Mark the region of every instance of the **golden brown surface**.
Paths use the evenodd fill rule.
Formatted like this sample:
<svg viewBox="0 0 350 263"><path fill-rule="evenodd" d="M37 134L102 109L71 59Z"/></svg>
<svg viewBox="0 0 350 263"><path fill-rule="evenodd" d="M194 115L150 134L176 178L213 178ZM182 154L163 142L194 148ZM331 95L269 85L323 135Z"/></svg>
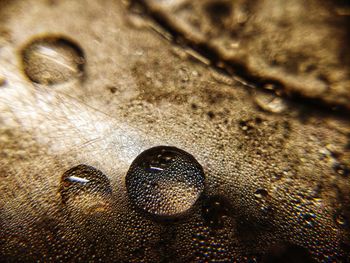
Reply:
<svg viewBox="0 0 350 263"><path fill-rule="evenodd" d="M280 92L290 96L301 96L329 106L340 106L350 110L350 58L348 50L349 44L350 5L348 1L339 1L297 0L291 1L277 0L241 0L237 1L223 0L174 0L170 1L148 0L141 0L145 5L147 10L168 26L178 38L189 43L197 49L210 55L213 64L235 73L241 74L268 88L272 86Z"/></svg>
<svg viewBox="0 0 350 263"><path fill-rule="evenodd" d="M294 101L257 88L255 84L246 85L238 75L229 76L206 64L209 60L188 47L175 44L168 40L172 36L134 5L109 0L97 1L0 1L0 80L0 145L0 261L52 261L177 262L276 262L271 259L280 256L285 260L300 256L307 261L349 261L350 182L349 177L350 153L349 139L350 129L349 116L305 101ZM164 219L141 211L131 202L126 189L125 178L131 164L142 151L157 145L175 146L193 155L203 168L205 175L205 189L198 200L189 211L179 216ZM44 74L44 84L32 82L23 69L23 49L32 41L47 36L60 36L83 51L84 60L71 59L72 49L50 48L35 54L50 70L41 69L37 59L28 64L39 69L35 74ZM61 181L66 171L81 164L89 166L100 177L95 188L80 189L67 201L63 201L62 189L71 189L69 183ZM64 78L55 75L55 68L69 69ZM85 63L78 75L74 63Z"/></svg>

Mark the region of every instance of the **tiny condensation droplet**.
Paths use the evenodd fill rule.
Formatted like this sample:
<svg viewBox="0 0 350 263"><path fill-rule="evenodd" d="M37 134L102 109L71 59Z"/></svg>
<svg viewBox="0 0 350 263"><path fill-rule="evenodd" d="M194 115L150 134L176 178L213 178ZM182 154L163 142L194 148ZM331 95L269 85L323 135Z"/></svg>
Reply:
<svg viewBox="0 0 350 263"><path fill-rule="evenodd" d="M268 193L265 189L257 189L255 193L254 192L255 197L260 199L265 197L269 194Z"/></svg>
<svg viewBox="0 0 350 263"><path fill-rule="evenodd" d="M340 214L338 214L337 216L336 214L335 220L337 225L343 227L347 226L347 220L344 215Z"/></svg>

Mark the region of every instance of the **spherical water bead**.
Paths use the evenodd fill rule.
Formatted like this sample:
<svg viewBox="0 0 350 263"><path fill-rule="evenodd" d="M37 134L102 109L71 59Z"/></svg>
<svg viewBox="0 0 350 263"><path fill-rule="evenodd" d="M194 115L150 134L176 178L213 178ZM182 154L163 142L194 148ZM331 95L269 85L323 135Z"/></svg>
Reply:
<svg viewBox="0 0 350 263"><path fill-rule="evenodd" d="M56 37L52 37L48 37L38 38L33 40L22 49L22 60L24 72L31 81L40 84L50 85L62 83L70 80L82 78L83 74L85 59L82 49L76 44L66 38Z"/></svg>
<svg viewBox="0 0 350 263"><path fill-rule="evenodd" d="M92 214L105 211L110 209L110 198L112 194L112 189L109 181L105 174L104 174L99 170L91 166L81 164L66 171L61 178L60 192L62 203L78 211L88 214Z"/></svg>
<svg viewBox="0 0 350 263"><path fill-rule="evenodd" d="M141 153L132 163L126 177L126 185L129 198L137 207L151 214L161 216L173 216L181 214L185 212L191 208L197 200L204 189L204 183L205 179L203 170L201 166L192 155L184 151L174 147L164 146L158 146L149 149Z"/></svg>

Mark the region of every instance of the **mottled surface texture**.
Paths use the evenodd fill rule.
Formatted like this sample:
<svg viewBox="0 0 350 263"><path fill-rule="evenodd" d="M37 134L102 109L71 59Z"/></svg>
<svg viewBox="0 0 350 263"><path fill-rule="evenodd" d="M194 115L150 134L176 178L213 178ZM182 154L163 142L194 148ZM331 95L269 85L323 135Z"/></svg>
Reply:
<svg viewBox="0 0 350 263"><path fill-rule="evenodd" d="M179 37L190 43L196 48L209 54L213 63L224 67L230 72L240 73L264 85L273 83L283 92L291 96L300 96L331 105L340 105L350 110L350 56L348 51L350 44L350 6L349 1L339 0L335 1L301 0L286 1L282 0L193 0L141 0L150 12L157 16L158 20L162 20Z"/></svg>
<svg viewBox="0 0 350 263"><path fill-rule="evenodd" d="M338 105L349 109L348 58L346 41L341 39L345 31L346 8L340 9L345 15L329 25L323 26L332 11L324 5L301 6L302 1L258 1L246 6L244 1L235 1L231 8L222 1L206 5L208 1L188 3L184 1L148 1L140 5L108 0L94 1L36 1L0 1L0 261L91 262L269 262L349 262L350 179L350 121L345 111L331 111L329 105ZM183 213L164 218L144 211L129 197L125 178L133 161L144 151L158 145L172 146L191 154L203 168L205 183L197 201ZM73 59L75 46L54 48L46 43L33 61L23 61L23 52L33 40L57 37L77 46L83 59ZM296 92L304 99L292 100L261 88L259 78L274 79L283 93ZM247 34L233 53L218 42L241 38L235 32ZM215 27L199 10L208 8L227 17L211 19L223 26ZM37 80L46 80L40 84L32 81L22 66L32 66ZM177 32L186 36L183 45L171 41ZM219 46L222 52L212 56L206 44ZM199 20L196 30L188 29L188 18ZM192 32L205 42L204 46L185 32ZM178 197L176 187L167 189L170 197ZM278 30L284 25L276 22L284 19L290 30ZM165 17L175 22L158 24ZM224 71L209 65L214 60ZM243 31L226 31L232 27L241 27ZM341 56L335 55L335 49L346 52ZM299 51L304 44L307 51L301 55ZM301 17L295 25L295 16Z"/></svg>

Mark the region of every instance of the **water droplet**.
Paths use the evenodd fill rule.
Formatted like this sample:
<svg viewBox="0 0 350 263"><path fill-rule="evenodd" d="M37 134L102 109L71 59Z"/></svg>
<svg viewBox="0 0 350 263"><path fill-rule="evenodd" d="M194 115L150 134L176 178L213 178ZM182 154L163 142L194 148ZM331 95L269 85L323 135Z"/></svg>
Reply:
<svg viewBox="0 0 350 263"><path fill-rule="evenodd" d="M340 175L345 177L349 175L350 173L350 168L349 168L343 163L336 163L334 166L335 171Z"/></svg>
<svg viewBox="0 0 350 263"><path fill-rule="evenodd" d="M344 215L340 214L337 214L335 218L335 220L338 226L345 227L347 226L347 220Z"/></svg>
<svg viewBox="0 0 350 263"><path fill-rule="evenodd" d="M25 46L22 51L22 59L24 72L31 81L40 84L51 85L65 82L70 80L82 78L85 60L83 52L79 46L66 38L56 37L44 37L35 39Z"/></svg>
<svg viewBox="0 0 350 263"><path fill-rule="evenodd" d="M245 131L245 132L250 130L254 128L253 127L249 121L241 120L240 119L239 124L240 128L244 131Z"/></svg>
<svg viewBox="0 0 350 263"><path fill-rule="evenodd" d="M141 153L132 163L126 177L126 186L130 200L139 208L151 214L163 216L172 216L184 213L192 207L204 189L204 173L201 166L192 155L184 151L174 147L162 146L158 146L147 150Z"/></svg>
<svg viewBox="0 0 350 263"><path fill-rule="evenodd" d="M261 92L257 92L254 97L254 99L256 103L262 110L274 113L280 113L284 112L287 108L287 104L285 100L273 94Z"/></svg>
<svg viewBox="0 0 350 263"><path fill-rule="evenodd" d="M264 189L257 189L255 193L254 194L256 198L261 199L267 196L268 194L268 192Z"/></svg>
<svg viewBox="0 0 350 263"><path fill-rule="evenodd" d="M213 119L215 117L215 113L211 111L208 111L207 114L209 118L209 119Z"/></svg>
<svg viewBox="0 0 350 263"><path fill-rule="evenodd" d="M314 225L314 221L316 217L316 215L312 213L307 213L303 215L303 218L309 227L313 227Z"/></svg>
<svg viewBox="0 0 350 263"><path fill-rule="evenodd" d="M110 206L110 199L112 191L108 177L99 170L91 166L81 164L66 171L63 175L61 179L60 196L61 194L62 203L75 209L83 211L85 213L92 214L109 210Z"/></svg>

